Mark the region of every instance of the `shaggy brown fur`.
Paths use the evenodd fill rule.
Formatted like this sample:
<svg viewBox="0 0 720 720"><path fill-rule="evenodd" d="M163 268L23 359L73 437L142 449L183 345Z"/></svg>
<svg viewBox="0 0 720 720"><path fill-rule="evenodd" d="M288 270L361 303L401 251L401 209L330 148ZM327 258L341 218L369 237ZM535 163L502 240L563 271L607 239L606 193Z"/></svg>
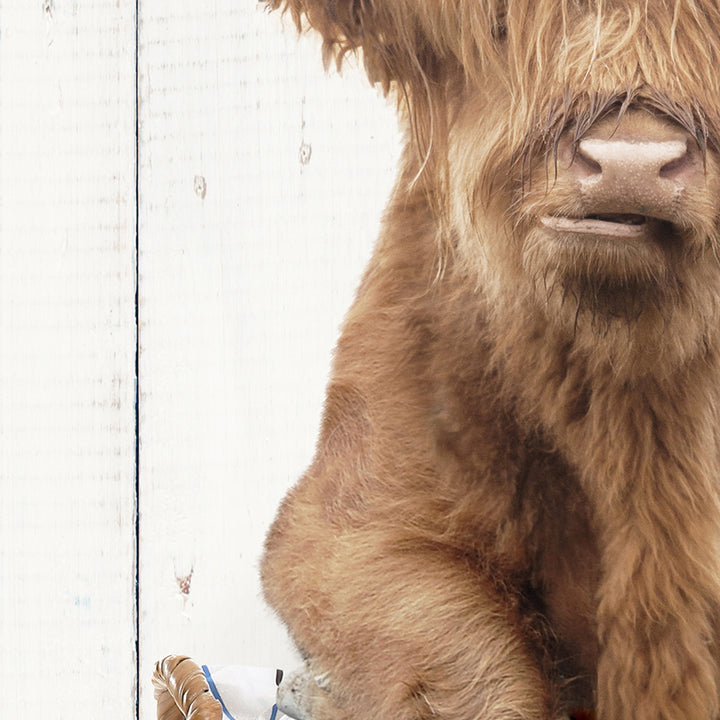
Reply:
<svg viewBox="0 0 720 720"><path fill-rule="evenodd" d="M268 538L262 570L265 592L316 672L330 674L314 697L313 720L550 719L575 706L595 706L600 720L716 720L720 715L720 178L720 2L704 0L273 0L323 34L328 59L360 50L370 77L396 94L408 126L408 143L381 237L339 341L316 460L284 502ZM683 149L678 159L643 165L637 159L645 145ZM630 171L623 173L618 148L630 149ZM593 153L611 145L614 151L596 162Z"/></svg>

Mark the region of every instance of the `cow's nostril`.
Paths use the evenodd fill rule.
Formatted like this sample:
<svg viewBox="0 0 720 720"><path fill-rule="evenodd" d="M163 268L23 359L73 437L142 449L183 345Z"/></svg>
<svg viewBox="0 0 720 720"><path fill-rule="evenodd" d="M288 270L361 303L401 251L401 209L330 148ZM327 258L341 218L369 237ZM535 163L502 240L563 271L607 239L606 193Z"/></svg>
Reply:
<svg viewBox="0 0 720 720"><path fill-rule="evenodd" d="M572 160L573 170L577 176L585 176L600 175L602 171L601 163L588 154L583 149L582 142L575 147Z"/></svg>
<svg viewBox="0 0 720 720"><path fill-rule="evenodd" d="M661 167L659 173L660 177L667 179L676 179L685 173L693 169L695 162L695 156L686 145L684 152L668 162Z"/></svg>

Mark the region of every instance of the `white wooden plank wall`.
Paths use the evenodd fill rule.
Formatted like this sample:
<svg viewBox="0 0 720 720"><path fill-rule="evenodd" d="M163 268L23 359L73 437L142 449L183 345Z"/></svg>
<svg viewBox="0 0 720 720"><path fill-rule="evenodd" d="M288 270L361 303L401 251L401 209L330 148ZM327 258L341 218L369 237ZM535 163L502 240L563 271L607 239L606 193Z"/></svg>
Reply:
<svg viewBox="0 0 720 720"><path fill-rule="evenodd" d="M134 373L135 193L134 8L128 3L41 1L24 3L0 1L0 718L133 717L135 703L134 518L135 512Z"/></svg>
<svg viewBox="0 0 720 720"><path fill-rule="evenodd" d="M317 42L298 42L294 27L283 32L279 16L262 13L254 4L223 0L208 6L157 0L143 3L140 39L141 78L140 329L141 350L141 677L147 677L155 658L174 650L219 662L288 666L296 663L279 625L270 618L260 599L257 564L264 534L281 497L311 459L331 353L339 325L374 240L396 160L397 139L394 112L355 72L344 78L323 75ZM152 704L145 686L141 704L144 717L150 717Z"/></svg>
<svg viewBox="0 0 720 720"><path fill-rule="evenodd" d="M140 718L155 717L150 677L154 661L171 652L189 653L204 661L288 667L296 661L282 629L263 606L256 575L262 540L279 500L311 458L333 344L377 232L380 213L391 185L398 144L394 113L356 71L323 75L317 42L297 36L248 0L181 1L140 0L138 13L139 181L139 628ZM0 0L0 688L1 717L50 714L61 719L110 711L110 717L134 718L135 679L134 246L135 16L131 5L93 0L38 0L22 5Z"/></svg>

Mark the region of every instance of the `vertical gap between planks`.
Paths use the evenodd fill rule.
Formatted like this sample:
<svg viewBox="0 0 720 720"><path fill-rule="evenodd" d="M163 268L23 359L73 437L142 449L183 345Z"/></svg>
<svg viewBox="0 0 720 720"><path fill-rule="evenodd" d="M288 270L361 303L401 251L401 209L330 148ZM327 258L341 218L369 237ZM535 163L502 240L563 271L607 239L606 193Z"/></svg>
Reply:
<svg viewBox="0 0 720 720"><path fill-rule="evenodd" d="M140 339L139 294L140 280L139 265L140 245L139 202L140 142L139 138L140 74L140 0L135 0L135 101L134 105L135 123L135 262L135 429L135 562L134 595L135 631L135 720L140 720L140 710L141 680L140 673L140 371Z"/></svg>

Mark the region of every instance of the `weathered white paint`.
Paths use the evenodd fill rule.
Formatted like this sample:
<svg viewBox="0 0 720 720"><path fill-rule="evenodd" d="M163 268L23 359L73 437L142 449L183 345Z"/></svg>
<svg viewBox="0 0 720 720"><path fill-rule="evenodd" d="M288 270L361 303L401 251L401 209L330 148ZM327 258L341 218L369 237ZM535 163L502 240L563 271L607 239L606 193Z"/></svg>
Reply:
<svg viewBox="0 0 720 720"><path fill-rule="evenodd" d="M210 662L289 667L297 662L278 623L264 609L256 573L263 538L281 497L311 459L332 350L341 321L376 236L380 215L391 185L398 145L394 112L357 72L323 75L317 42L297 39L294 29L282 30L279 15L267 15L250 2L219 0L209 4L146 0L142 3L140 34L140 216L141 542L140 546L141 678L148 681L153 661L171 652L182 652ZM154 711L149 682L142 686L141 717L150 720Z"/></svg>
<svg viewBox="0 0 720 720"><path fill-rule="evenodd" d="M291 666L296 660L282 629L262 605L256 565L265 533L280 498L311 459L333 343L375 237L383 203L389 191L398 147L393 111L356 71L324 76L316 41L301 40L249 1L217 0L206 4L140 0L137 57L134 3L67 0L0 2L0 717L135 717L136 618L140 625L140 718L155 717L150 680L153 661L175 651L214 663ZM139 619L135 612L135 62L139 68L140 468Z"/></svg>
<svg viewBox="0 0 720 720"><path fill-rule="evenodd" d="M4 718L133 718L135 705L134 528L135 524L134 415L135 79L135 21L133 4L50 0L20 3L0 0L0 716Z"/></svg>

